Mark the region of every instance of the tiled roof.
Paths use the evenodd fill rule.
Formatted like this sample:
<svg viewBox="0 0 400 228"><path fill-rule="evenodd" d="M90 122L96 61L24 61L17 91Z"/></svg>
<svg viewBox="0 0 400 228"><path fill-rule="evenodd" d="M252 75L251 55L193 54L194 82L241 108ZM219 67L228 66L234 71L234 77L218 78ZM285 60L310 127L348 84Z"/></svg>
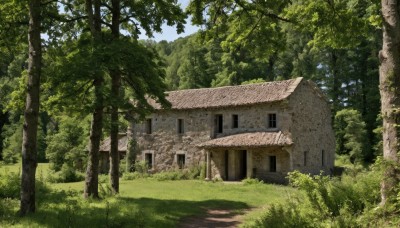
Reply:
<svg viewBox="0 0 400 228"><path fill-rule="evenodd" d="M240 147L255 147L278 146L285 146L290 145L293 143L290 136L279 131L280 132L257 132L236 134L210 140L206 142L199 144L198 147L207 148L217 148Z"/></svg>
<svg viewBox="0 0 400 228"><path fill-rule="evenodd" d="M167 99L172 105L171 109L188 109L211 108L236 106L249 105L253 104L266 103L284 100L292 93L301 81L303 78L297 78L295 79L287 80L253 84L212 88L194 89L186 90L172 91L167 93ZM150 103L155 109L161 109L160 105L151 100Z"/></svg>
<svg viewBox="0 0 400 228"><path fill-rule="evenodd" d="M128 138L127 138L126 134L119 134L118 147L118 151L124 151L124 153L127 149ZM108 138L107 138L101 142L100 148L99 151L102 152L109 152L110 150L110 146L111 140L109 136Z"/></svg>

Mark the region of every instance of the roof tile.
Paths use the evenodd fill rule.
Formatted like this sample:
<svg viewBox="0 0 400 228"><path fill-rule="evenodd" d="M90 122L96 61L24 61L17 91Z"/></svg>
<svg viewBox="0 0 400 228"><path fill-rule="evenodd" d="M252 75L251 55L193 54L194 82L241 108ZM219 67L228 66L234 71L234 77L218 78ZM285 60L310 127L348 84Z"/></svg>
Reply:
<svg viewBox="0 0 400 228"><path fill-rule="evenodd" d="M208 88L172 91L167 93L167 99L172 105L171 109L188 109L211 108L247 105L280 101L286 99L295 89L302 79L303 78L296 78L296 79L244 85L236 86L230 86L214 88ZM150 100L150 104L157 109L161 109L161 106L153 100Z"/></svg>
<svg viewBox="0 0 400 228"><path fill-rule="evenodd" d="M205 142L198 145L198 147L207 148L218 148L239 147L255 147L278 146L285 146L293 144L291 137L287 133L283 133L280 131L278 132L257 132L236 134L210 140Z"/></svg>

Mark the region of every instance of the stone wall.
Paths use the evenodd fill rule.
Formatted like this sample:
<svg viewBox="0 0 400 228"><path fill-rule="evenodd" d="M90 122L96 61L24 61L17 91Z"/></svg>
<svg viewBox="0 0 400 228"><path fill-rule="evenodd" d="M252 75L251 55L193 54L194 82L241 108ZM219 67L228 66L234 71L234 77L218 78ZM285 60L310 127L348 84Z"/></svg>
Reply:
<svg viewBox="0 0 400 228"><path fill-rule="evenodd" d="M146 134L146 124L145 122L134 125L134 134L137 140L139 147L139 153L137 159L144 160L144 153L152 153L154 157L154 171L166 170L176 168L176 153L185 154L187 167L200 164L205 161L205 151L195 146L201 143L216 138L239 133L263 131L277 131L288 128L288 119L290 116L285 113L282 104L276 103L249 107L239 107L205 110L177 110L159 111L147 117L152 119L152 134ZM223 115L223 133L215 133L214 124L215 115ZM268 113L277 113L277 128L268 129ZM178 134L178 119L184 119L184 134ZM239 124L238 128L232 128L232 115L239 115Z"/></svg>
<svg viewBox="0 0 400 228"><path fill-rule="evenodd" d="M290 97L289 100L289 109L287 110L292 116L292 121L290 130L292 134L293 145L291 154L292 154L293 169L295 169L306 173L319 174L322 169L326 174L330 174L334 166L335 142L331 119L332 119L330 107L325 98L318 89L315 89L313 83L303 80ZM322 161L322 157L324 157L324 161Z"/></svg>

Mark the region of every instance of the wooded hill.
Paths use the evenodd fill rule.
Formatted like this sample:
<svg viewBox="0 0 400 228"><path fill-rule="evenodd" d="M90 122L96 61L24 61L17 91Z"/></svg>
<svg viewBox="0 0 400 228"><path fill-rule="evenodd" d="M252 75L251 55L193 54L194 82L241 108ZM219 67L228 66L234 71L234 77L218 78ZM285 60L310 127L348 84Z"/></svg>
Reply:
<svg viewBox="0 0 400 228"><path fill-rule="evenodd" d="M381 153L379 146L381 140L379 130L381 123L379 116L380 109L378 59L378 52L381 41L379 33L360 41L355 47L337 50L330 48L314 48L310 46L311 37L303 34L288 26L285 31L285 35L280 42L281 48L275 51L267 58L255 55L252 51L242 47L232 50L223 49L223 41L205 40L205 33L199 32L187 37L178 39L172 42L163 41L159 42L146 41L147 45L154 47L157 51L166 61L166 77L165 81L169 90L215 87L278 80L282 80L299 77L312 80L317 83L331 101L333 117L340 111L344 109L352 109L357 112L342 111L338 117L343 121L336 121L337 154L348 154L352 149L345 146L349 139L345 139L345 127L351 122L355 121L362 129L360 139L363 145L357 156L361 156L363 161L372 162L376 156ZM345 123L343 115L348 116Z"/></svg>

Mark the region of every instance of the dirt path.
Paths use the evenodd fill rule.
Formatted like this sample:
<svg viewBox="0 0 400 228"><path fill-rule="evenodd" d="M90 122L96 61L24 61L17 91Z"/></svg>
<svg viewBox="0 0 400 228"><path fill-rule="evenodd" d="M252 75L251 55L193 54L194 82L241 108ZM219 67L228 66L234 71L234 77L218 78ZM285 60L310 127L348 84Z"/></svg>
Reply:
<svg viewBox="0 0 400 228"><path fill-rule="evenodd" d="M241 222L242 217L245 212L238 213L237 211L229 210L214 210L208 209L205 215L201 216L196 216L190 217L183 219L178 227L183 228L214 228L218 227L229 228L237 227Z"/></svg>

